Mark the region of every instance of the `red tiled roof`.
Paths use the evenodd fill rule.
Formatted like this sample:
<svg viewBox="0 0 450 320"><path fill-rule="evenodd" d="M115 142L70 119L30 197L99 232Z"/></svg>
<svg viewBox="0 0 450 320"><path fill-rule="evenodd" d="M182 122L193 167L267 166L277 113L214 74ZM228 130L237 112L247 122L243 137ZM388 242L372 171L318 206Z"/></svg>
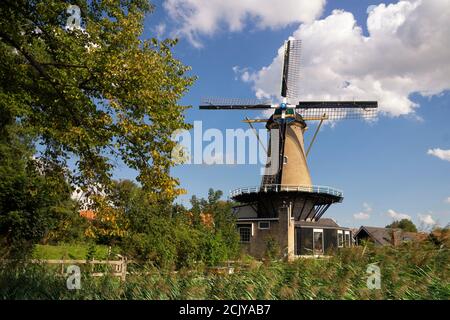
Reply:
<svg viewBox="0 0 450 320"><path fill-rule="evenodd" d="M95 219L95 212L92 210L80 210L79 212L80 216L85 218L89 220L91 220Z"/></svg>

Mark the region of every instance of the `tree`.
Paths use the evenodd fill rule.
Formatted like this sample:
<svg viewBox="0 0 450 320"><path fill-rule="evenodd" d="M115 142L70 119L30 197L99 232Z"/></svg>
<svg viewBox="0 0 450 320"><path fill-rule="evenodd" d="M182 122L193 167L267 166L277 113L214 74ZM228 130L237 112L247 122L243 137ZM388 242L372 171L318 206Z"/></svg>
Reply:
<svg viewBox="0 0 450 320"><path fill-rule="evenodd" d="M417 228L413 222L411 220L407 219L403 219L399 221L394 221L394 222L386 226L386 228L398 228L408 232L417 232Z"/></svg>
<svg viewBox="0 0 450 320"><path fill-rule="evenodd" d="M16 125L12 117L0 107L1 118L0 139L0 256L26 257L30 252L34 244L40 241L52 239L63 233L68 233L72 234L71 221L77 218L76 205L70 198L70 187L64 178L64 174L57 168L43 165L40 161L33 160L31 156L34 152L29 136L20 126Z"/></svg>
<svg viewBox="0 0 450 320"><path fill-rule="evenodd" d="M212 266L223 260L234 258L239 249L239 239L236 231L235 220L231 210L231 202L219 200L223 192L210 189L208 199L192 197L192 208L188 210L179 204L170 204L163 202L150 202L141 187L130 181L124 180L115 183L112 196L116 208L122 211L127 222L127 228L122 241L122 246L129 256L139 260L150 261L159 266L174 266L178 268L188 266L201 261ZM210 215L213 223L209 224L210 220L201 219Z"/></svg>
<svg viewBox="0 0 450 320"><path fill-rule="evenodd" d="M184 221L179 219L173 218L172 210L179 209L178 207L166 202L153 202L146 196L145 192L140 186L129 180L124 180L120 181L115 181L112 190L111 198L113 202L113 206L123 214L123 219L126 219L126 229L121 239L120 244L129 257L144 262L151 261L155 266L164 267L181 266L184 264L188 264L200 257L199 251L196 244L199 238L197 231L193 229Z"/></svg>
<svg viewBox="0 0 450 320"><path fill-rule="evenodd" d="M192 207L191 211L194 223L202 227L201 215L211 215L214 226L212 230L209 230L208 237L205 238L205 249L206 255L205 260L211 264L215 264L221 260L233 258L236 256L239 250L239 239L236 227L236 217L233 215L232 210L233 203L230 201L224 201L219 199L223 196L223 192L219 190L214 191L211 187L208 192L208 196L207 200L202 198L200 199L194 196L191 199L191 203Z"/></svg>
<svg viewBox="0 0 450 320"><path fill-rule="evenodd" d="M145 15L153 9L147 0L74 0L69 3L80 8L81 28L66 28L69 2L57 0L36 1L32 0L2 0L0 6L0 108L21 126L29 131L35 141L41 145L38 156L42 162L60 168L65 168L68 159L76 159L76 164L69 173L65 172L71 182L85 189L89 186L102 186L106 189L111 188L114 159L120 159L128 166L138 171L138 180L149 198L153 200L171 200L182 191L177 188L179 182L170 175L169 169L174 163L170 156L175 143L170 137L176 130L190 128L185 122L183 113L186 107L178 105L178 101L195 79L185 75L189 69L171 55L171 48L176 44L176 40L141 40Z"/></svg>

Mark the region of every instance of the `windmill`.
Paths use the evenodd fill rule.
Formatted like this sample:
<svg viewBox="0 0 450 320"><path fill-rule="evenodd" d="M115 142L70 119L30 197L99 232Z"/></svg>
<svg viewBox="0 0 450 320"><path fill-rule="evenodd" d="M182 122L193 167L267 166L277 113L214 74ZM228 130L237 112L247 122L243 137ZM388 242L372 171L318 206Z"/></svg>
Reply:
<svg viewBox="0 0 450 320"><path fill-rule="evenodd" d="M240 211L237 217L278 218L280 208L288 207L290 217L297 221L318 221L332 203L342 202L344 193L333 188L313 185L307 162L307 157L323 122L328 120L369 119L376 116L377 101L299 101L300 52L301 46L301 40L287 40L285 44L281 83L281 103L272 104L271 102L251 99L204 99L199 108L205 110L273 110L273 114L267 119L244 119L253 128L252 123L264 122L272 140L278 138L276 151L269 147L267 159L276 160L277 166L276 170L268 170L269 166L262 178L260 186L251 188L240 188L231 192L231 198L244 205L237 207ZM320 121L308 148L305 151L304 134L307 129L307 121ZM274 136L273 132L280 133Z"/></svg>

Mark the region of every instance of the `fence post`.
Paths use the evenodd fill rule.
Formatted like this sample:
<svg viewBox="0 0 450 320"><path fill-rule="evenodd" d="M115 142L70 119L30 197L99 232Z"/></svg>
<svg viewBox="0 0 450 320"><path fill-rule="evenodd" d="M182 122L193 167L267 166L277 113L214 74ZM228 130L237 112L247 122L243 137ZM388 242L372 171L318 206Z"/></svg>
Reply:
<svg viewBox="0 0 450 320"><path fill-rule="evenodd" d="M60 272L61 270L61 275L64 275L65 272L64 267L64 261L66 260L67 256L66 257L67 253L65 252L60 260L61 262L61 267Z"/></svg>
<svg viewBox="0 0 450 320"><path fill-rule="evenodd" d="M124 283L126 281L127 267L127 258L125 257L120 258L122 259L122 272L121 279Z"/></svg>

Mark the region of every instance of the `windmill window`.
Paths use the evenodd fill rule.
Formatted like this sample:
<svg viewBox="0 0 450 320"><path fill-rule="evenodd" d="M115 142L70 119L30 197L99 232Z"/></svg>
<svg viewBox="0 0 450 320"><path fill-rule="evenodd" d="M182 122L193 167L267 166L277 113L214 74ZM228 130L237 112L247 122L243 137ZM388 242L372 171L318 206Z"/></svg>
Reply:
<svg viewBox="0 0 450 320"><path fill-rule="evenodd" d="M270 228L270 221L259 221L258 224L258 229L263 230L271 229Z"/></svg>
<svg viewBox="0 0 450 320"><path fill-rule="evenodd" d="M288 157L287 156L283 156L283 164L287 164L288 162Z"/></svg>
<svg viewBox="0 0 450 320"><path fill-rule="evenodd" d="M323 254L324 243L323 242L323 229L313 229L313 246L314 254Z"/></svg>
<svg viewBox="0 0 450 320"><path fill-rule="evenodd" d="M238 227L238 231L240 236L240 242L243 243L249 243L251 238L252 233L252 229L251 225L242 225Z"/></svg>
<svg viewBox="0 0 450 320"><path fill-rule="evenodd" d="M339 230L337 231L338 235L338 247L343 247L344 245L344 238L343 231L341 230Z"/></svg>
<svg viewBox="0 0 450 320"><path fill-rule="evenodd" d="M345 231L345 245L349 247L351 246L351 244L350 231Z"/></svg>

